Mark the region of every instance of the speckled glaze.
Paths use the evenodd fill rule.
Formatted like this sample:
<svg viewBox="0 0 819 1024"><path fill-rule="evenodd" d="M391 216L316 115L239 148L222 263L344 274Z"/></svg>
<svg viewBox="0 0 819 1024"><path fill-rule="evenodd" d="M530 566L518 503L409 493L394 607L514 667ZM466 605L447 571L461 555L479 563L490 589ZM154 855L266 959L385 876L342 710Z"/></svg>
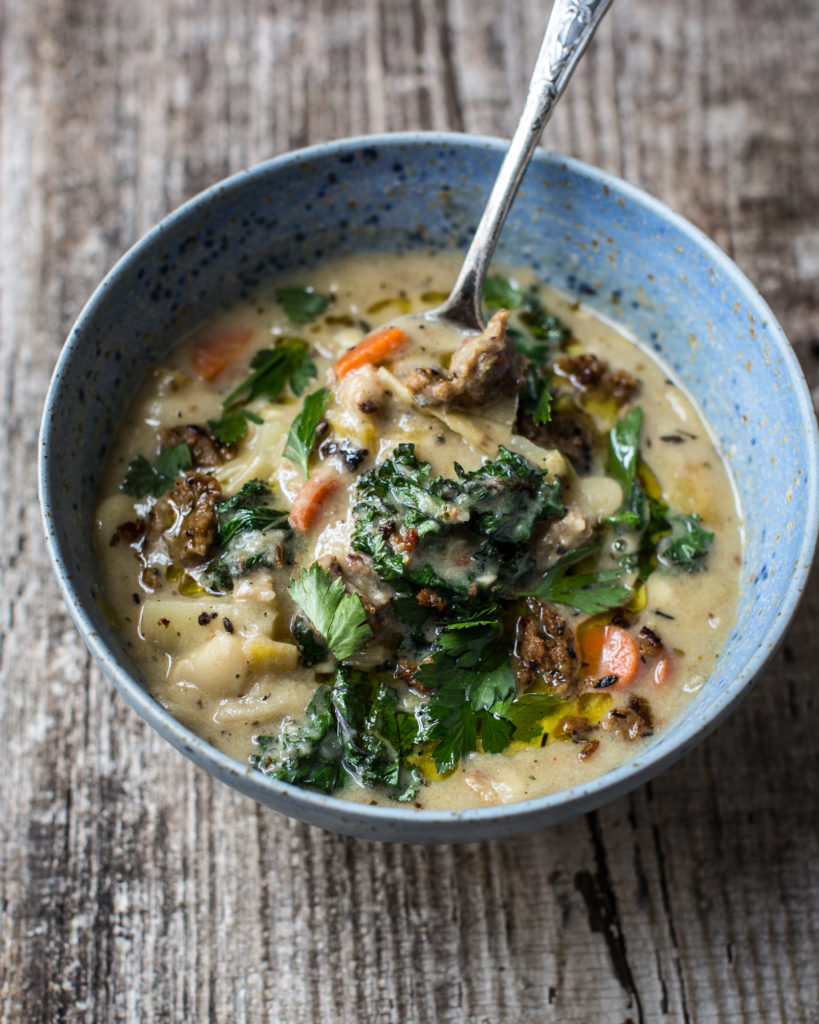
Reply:
<svg viewBox="0 0 819 1024"><path fill-rule="evenodd" d="M579 295L588 305L646 339L696 397L732 469L746 521L747 548L738 618L718 670L673 725L650 741L633 760L582 787L508 806L453 812L355 805L267 779L219 753L178 723L151 698L96 602L92 517L100 470L111 434L148 365L160 360L172 341L201 317L254 291L277 274L348 252L429 247L465 249L501 159L505 142L480 137L421 133L370 137L325 144L277 158L210 188L168 217L127 253L94 293L67 339L49 390L41 434L40 491L48 546L68 608L93 655L128 702L172 744L213 775L264 804L314 825L371 839L416 843L468 842L511 835L559 822L610 801L652 777L709 733L743 697L781 638L797 604L812 559L819 515L816 421L801 370L780 327L755 289L730 260L694 227L646 194L592 167L546 152L536 154L501 238L497 261L533 266L545 282Z"/></svg>

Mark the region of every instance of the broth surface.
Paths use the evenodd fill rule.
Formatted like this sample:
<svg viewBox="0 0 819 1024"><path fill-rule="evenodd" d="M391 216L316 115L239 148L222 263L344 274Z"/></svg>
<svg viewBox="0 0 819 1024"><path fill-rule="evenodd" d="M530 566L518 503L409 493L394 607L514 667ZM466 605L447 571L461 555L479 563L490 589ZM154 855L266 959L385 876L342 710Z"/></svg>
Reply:
<svg viewBox="0 0 819 1024"><path fill-rule="evenodd" d="M552 408L573 405L604 440L631 408L641 408L640 453L643 488L680 517L695 515L714 540L694 571L659 562L643 582L620 562L633 540L627 529L605 524L623 509L624 488L613 479L600 444L572 469L572 456L517 433L515 389L501 387L477 406L421 405L411 388L418 365L433 366L432 385L454 378L451 335L428 325L394 353L333 380L332 365L380 324L438 304L447 292L460 264L457 254L352 256L302 274L290 284L333 298L330 306L303 324L294 323L272 291L268 301L237 306L192 332L144 381L114 438L99 495L96 540L104 601L155 698L186 726L244 764L260 750L258 736L279 736L301 723L319 682L333 676L332 659L310 664L291 627L299 611L287 589L312 563L341 575L347 594L360 594L375 636L345 661L397 688L400 709L414 715L430 694L397 669L393 584L373 576L367 555L352 553L360 480L395 456L397 445L414 445L414 454L444 478L475 472L506 448L550 480L562 479L561 498L570 515L537 521L543 545L554 521L564 522L566 536L543 563L542 576L565 555L597 540L603 571L622 573L616 585L634 586L629 601L595 614L551 603L573 637L590 637L592 627L639 638L641 663L628 686L578 678L540 722L541 736L510 739L502 753L468 751L448 773L435 771L435 741L428 741L407 760L424 779L411 803L428 808L460 808L532 798L588 781L627 760L669 723L707 680L723 648L736 609L742 548L740 520L729 475L693 402L646 350L571 298L537 283L528 271L513 271L508 278L563 322L570 335L552 348L567 368L593 356L640 382L624 404L586 389L557 361ZM212 554L199 557L184 536L189 524L176 505L160 520L157 509L168 497L122 493L123 480L139 455L154 465L159 452L188 437L201 489L218 485L222 502L256 479L271 488L270 507L289 513L304 494L304 470L283 454L291 425L307 397L328 382L333 386L309 462L311 479L333 483L306 530L247 531L239 563L232 548L230 589L213 585ZM225 417L223 401L246 380L251 355L294 338L305 341L317 372L299 397L286 388L275 402L260 398L247 402L246 434L228 447L215 443L207 425ZM211 380L203 379L203 355L227 337L237 352ZM350 800L391 803L387 790L347 781L335 794ZM518 693L557 694L547 674L526 684L514 658ZM514 608L517 651L532 607L521 597ZM441 551L440 573L458 571L457 539ZM191 424L209 436L204 457L185 430Z"/></svg>

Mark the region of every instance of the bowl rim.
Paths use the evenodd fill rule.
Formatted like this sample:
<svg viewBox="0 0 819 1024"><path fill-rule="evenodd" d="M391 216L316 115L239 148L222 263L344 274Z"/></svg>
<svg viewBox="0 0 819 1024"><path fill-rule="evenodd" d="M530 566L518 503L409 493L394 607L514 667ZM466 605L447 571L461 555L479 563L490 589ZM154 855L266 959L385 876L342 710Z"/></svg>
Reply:
<svg viewBox="0 0 819 1024"><path fill-rule="evenodd" d="M341 799L272 779L222 753L179 722L144 689L113 650L105 644L86 610L70 566L70 553L62 548L56 527L57 506L49 452L54 449L52 409L68 376L87 323L91 323L106 292L128 273L129 264L155 246L167 230L215 200L241 190L249 180L267 176L299 163L350 154L369 148L423 149L440 145L503 154L509 141L495 137L454 132L414 131L346 137L281 154L216 182L165 216L125 252L97 286L77 318L60 353L48 389L38 446L38 486L47 547L63 598L76 625L91 653L125 699L162 737L214 775L262 803L299 818L324 825L335 818L341 830L387 839L385 826L396 827L415 840L442 825L469 834L468 841L535 828L557 822L595 808L639 786L678 759L716 728L746 695L781 640L801 597L813 559L819 525L819 432L803 371L778 321L759 292L737 265L695 225L643 190L585 162L540 147L532 162L567 170L665 220L711 259L765 319L769 341L782 362L804 430L804 444L815 471L806 474L807 514L802 523L802 537L790 587L771 620L765 636L745 664L744 671L728 683L705 721L693 717L684 727L667 732L643 752L587 782L542 796L507 804L458 810L422 809L404 805L376 806ZM519 826L502 831L492 826L516 818Z"/></svg>

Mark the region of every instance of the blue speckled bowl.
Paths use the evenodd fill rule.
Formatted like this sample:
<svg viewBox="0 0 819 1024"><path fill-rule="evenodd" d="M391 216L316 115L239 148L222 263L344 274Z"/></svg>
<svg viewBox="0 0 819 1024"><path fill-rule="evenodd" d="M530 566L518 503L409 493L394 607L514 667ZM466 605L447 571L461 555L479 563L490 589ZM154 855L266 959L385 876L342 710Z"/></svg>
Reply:
<svg viewBox="0 0 819 1024"><path fill-rule="evenodd" d="M247 295L279 273L347 252L429 247L465 249L505 148L502 141L457 135L409 134L347 140L288 154L216 185L167 218L127 253L95 292L70 334L54 374L42 423L40 470L41 499L50 553L70 612L94 656L129 703L171 743L210 773L266 805L320 827L369 838L414 843L464 842L505 836L555 823L611 800L652 777L710 732L742 698L781 638L798 600L812 559L817 527L817 428L803 376L786 338L759 294L728 258L695 228L649 196L595 168L545 152L537 153L502 236L498 260L532 265L547 282L572 291L649 342L696 396L733 470L747 522L747 554L738 619L718 670L674 724L648 743L636 758L587 785L526 802L458 813L354 805L264 778L216 751L173 719L149 695L96 602L92 517L101 466L111 434L148 365L160 360L174 338L210 310Z"/></svg>

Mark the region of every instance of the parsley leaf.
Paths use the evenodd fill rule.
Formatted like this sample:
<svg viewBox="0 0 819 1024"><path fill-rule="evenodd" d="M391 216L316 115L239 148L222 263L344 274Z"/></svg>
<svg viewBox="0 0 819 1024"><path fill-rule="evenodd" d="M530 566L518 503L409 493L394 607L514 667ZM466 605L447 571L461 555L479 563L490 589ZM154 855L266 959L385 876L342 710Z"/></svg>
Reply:
<svg viewBox="0 0 819 1024"><path fill-rule="evenodd" d="M208 427L215 438L224 444L232 444L239 440L247 434L249 421L259 425L263 423L263 419L248 409L240 409L234 412L228 412L219 419L208 420Z"/></svg>
<svg viewBox="0 0 819 1024"><path fill-rule="evenodd" d="M568 570L599 552L601 545L588 545L576 549L563 556L544 576L536 590L532 591L530 595L545 601L567 605L587 614L594 614L621 606L633 593L630 588L616 582L623 574L623 568L590 572L569 574Z"/></svg>
<svg viewBox="0 0 819 1024"><path fill-rule="evenodd" d="M191 465L192 455L189 445L184 442L160 452L153 466L143 455L139 455L130 463L121 487L123 492L139 498L149 495L158 498L173 487L176 476L184 469Z"/></svg>
<svg viewBox="0 0 819 1024"><path fill-rule="evenodd" d="M289 287L277 289L275 293L277 301L281 303L287 316L292 323L303 324L311 322L326 311L332 301L331 297L320 294L309 287Z"/></svg>
<svg viewBox="0 0 819 1024"><path fill-rule="evenodd" d="M477 749L478 737L487 752L496 753L506 748L514 731L514 725L495 713L495 707L512 698L516 684L498 622L490 620L483 611L471 621L450 624L441 629L433 645L434 660L421 664L416 673L417 681L433 691L426 712L429 721L428 738L435 742L435 765L439 772L450 771L464 755Z"/></svg>
<svg viewBox="0 0 819 1024"><path fill-rule="evenodd" d="M347 593L340 578L333 580L330 573L315 562L309 568L303 569L300 578L291 580L288 590L294 602L306 615L337 659L342 660L357 652L372 635L361 599L358 595Z"/></svg>
<svg viewBox="0 0 819 1024"><path fill-rule="evenodd" d="M615 524L619 524L636 531L643 531L648 524L649 513L645 494L637 479L639 460L639 441L643 418L642 409L637 405L618 420L609 435L609 452L608 467L609 475L619 483L623 491L624 499L620 510L607 521Z"/></svg>
<svg viewBox="0 0 819 1024"><path fill-rule="evenodd" d="M553 375L550 371L540 385L541 389L540 394L535 405L531 412L531 416L532 420L535 425L541 425L551 420L551 411L552 397L550 389Z"/></svg>
<svg viewBox="0 0 819 1024"><path fill-rule="evenodd" d="M431 699L429 711L436 721L429 732L430 739L438 741L435 750L435 758L436 770L442 774L452 770L463 756L477 749L477 716L469 703L462 701L462 693L458 688L452 693L442 693Z"/></svg>
<svg viewBox="0 0 819 1024"><path fill-rule="evenodd" d="M238 404L248 403L258 398L264 398L275 403L288 382L296 395L300 395L311 378L316 376L316 367L307 355L308 345L300 338L282 337L275 348L256 351L250 362L250 368L254 372L223 400L222 406L226 409Z"/></svg>
<svg viewBox="0 0 819 1024"><path fill-rule="evenodd" d="M554 693L526 693L503 704L496 705L493 711L512 723L514 727L513 739L528 742L542 735L541 721L565 703L565 699Z"/></svg>
<svg viewBox="0 0 819 1024"><path fill-rule="evenodd" d="M308 460L315 443L316 431L327 407L330 397L330 390L325 388L308 395L304 400L303 407L292 423L287 439L283 455L295 462L302 468L305 478L309 479Z"/></svg>

